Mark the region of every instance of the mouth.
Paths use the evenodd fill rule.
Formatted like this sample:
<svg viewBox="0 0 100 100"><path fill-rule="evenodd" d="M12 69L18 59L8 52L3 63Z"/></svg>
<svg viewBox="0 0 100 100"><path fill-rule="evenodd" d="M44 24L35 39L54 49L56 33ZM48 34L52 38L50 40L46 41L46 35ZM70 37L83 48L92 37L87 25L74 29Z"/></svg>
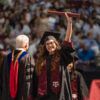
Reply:
<svg viewBox="0 0 100 100"><path fill-rule="evenodd" d="M50 51L54 51L54 47L49 47L48 50Z"/></svg>
<svg viewBox="0 0 100 100"><path fill-rule="evenodd" d="M49 47L49 50L53 50L55 48L53 47Z"/></svg>

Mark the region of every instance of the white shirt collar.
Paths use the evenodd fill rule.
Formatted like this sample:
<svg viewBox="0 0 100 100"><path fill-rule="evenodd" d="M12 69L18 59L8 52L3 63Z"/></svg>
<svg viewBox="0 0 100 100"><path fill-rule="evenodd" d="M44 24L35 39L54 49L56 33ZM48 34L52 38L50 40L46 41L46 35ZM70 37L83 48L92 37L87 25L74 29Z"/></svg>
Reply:
<svg viewBox="0 0 100 100"><path fill-rule="evenodd" d="M16 50L26 51L23 49L23 48L16 48Z"/></svg>

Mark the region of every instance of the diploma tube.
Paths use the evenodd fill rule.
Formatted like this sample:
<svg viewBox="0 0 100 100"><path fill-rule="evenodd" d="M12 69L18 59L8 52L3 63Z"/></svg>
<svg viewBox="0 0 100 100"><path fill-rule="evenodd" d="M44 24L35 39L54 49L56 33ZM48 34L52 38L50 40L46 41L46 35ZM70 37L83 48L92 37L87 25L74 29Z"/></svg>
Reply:
<svg viewBox="0 0 100 100"><path fill-rule="evenodd" d="M65 15L65 13L65 12L57 11L49 10L48 9L48 13L52 14L61 15ZM71 17L80 17L80 14L76 13L68 12L66 12L70 18Z"/></svg>

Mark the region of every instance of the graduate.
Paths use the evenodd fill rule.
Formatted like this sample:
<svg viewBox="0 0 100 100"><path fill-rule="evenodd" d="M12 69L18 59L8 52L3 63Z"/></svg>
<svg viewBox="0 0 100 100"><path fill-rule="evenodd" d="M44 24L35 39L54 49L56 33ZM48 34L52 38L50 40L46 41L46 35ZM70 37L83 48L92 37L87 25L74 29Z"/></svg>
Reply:
<svg viewBox="0 0 100 100"><path fill-rule="evenodd" d="M25 35L18 35L16 38L16 49L14 50L5 57L2 64L0 68L0 100L28 100L28 96L30 87L30 84L32 77L33 70L34 64L31 62L32 60L27 52L27 51L29 47L29 38Z"/></svg>
<svg viewBox="0 0 100 100"><path fill-rule="evenodd" d="M51 32L45 32L40 42L40 44L37 55L36 62L36 74L33 75L33 78L31 86L30 95L30 100L72 100L71 90L70 86L70 82L69 77L67 71L65 71L67 65L73 61L73 57L72 57L71 53L75 52L75 51L72 46L71 40L72 30L72 21L71 17L68 16L67 13L64 13L65 18L66 16L67 22L67 30L65 38L62 42L62 43L59 42L59 38L60 34L59 33Z"/></svg>
<svg viewBox="0 0 100 100"><path fill-rule="evenodd" d="M85 81L84 78L80 72L75 69L75 62L74 61L68 65L67 68L70 75L70 77L71 83L70 81L71 85L72 99L75 100L88 100L89 96L89 91ZM74 58L75 60L77 59L75 58Z"/></svg>

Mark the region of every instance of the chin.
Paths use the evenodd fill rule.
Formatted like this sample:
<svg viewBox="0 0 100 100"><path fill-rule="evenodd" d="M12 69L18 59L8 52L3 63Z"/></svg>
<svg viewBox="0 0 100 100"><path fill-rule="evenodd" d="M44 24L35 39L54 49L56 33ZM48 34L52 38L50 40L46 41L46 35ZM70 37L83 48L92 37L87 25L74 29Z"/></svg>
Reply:
<svg viewBox="0 0 100 100"><path fill-rule="evenodd" d="M50 50L49 53L52 54L56 51L54 50Z"/></svg>

